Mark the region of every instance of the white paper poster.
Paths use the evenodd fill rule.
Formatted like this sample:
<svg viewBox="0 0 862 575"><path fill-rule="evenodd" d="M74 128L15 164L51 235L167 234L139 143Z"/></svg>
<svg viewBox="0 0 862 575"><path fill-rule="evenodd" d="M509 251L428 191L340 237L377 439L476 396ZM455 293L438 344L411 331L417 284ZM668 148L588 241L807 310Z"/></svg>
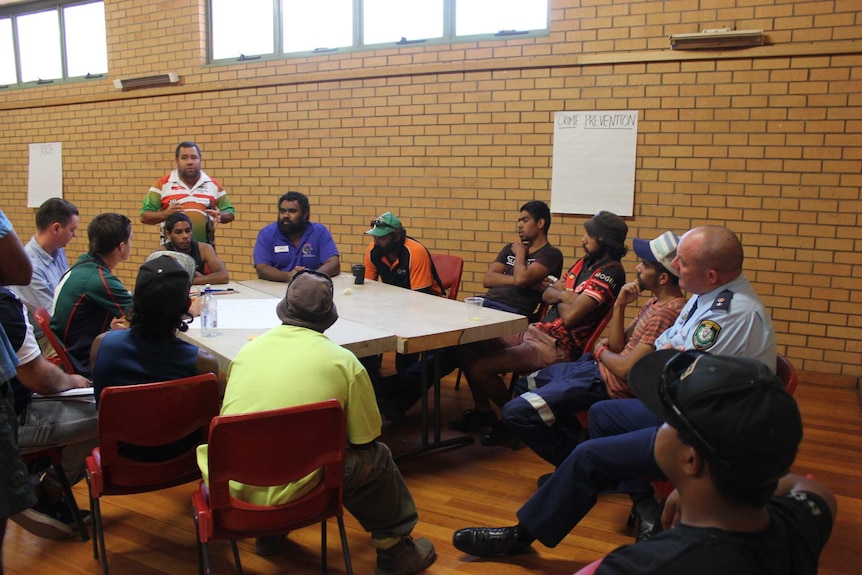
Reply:
<svg viewBox="0 0 862 575"><path fill-rule="evenodd" d="M555 116L551 200L551 212L556 213L581 214L592 215L601 210L607 210L621 216L633 216L633 210L638 111L582 111L578 112L557 112Z"/></svg>
<svg viewBox="0 0 862 575"><path fill-rule="evenodd" d="M37 208L46 200L52 197L62 198L63 183L62 178L62 151L60 141L51 143L35 143L29 145L29 170L27 207Z"/></svg>

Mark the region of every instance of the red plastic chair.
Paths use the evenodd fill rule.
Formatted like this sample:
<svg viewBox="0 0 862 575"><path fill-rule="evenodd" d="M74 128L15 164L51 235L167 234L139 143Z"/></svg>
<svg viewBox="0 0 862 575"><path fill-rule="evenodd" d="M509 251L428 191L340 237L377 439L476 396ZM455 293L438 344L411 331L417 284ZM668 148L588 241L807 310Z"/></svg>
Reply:
<svg viewBox="0 0 862 575"><path fill-rule="evenodd" d="M432 254L431 257L443 287L446 290L447 298L451 300L456 300L463 271L464 261L461 257L444 254Z"/></svg>
<svg viewBox="0 0 862 575"><path fill-rule="evenodd" d="M172 381L106 388L102 391L99 402L98 425L99 445L86 460L88 486L94 526L94 557L98 559L101 548L103 573L108 575L108 569L100 504L100 498L105 495L120 495L154 491L190 482L201 477L194 447L169 460L154 462L133 460L118 454L118 447L120 443L146 447L155 447L169 445L194 434L199 434L199 443L204 443L211 420L219 413L220 396L217 377L210 373Z"/></svg>
<svg viewBox="0 0 862 575"><path fill-rule="evenodd" d="M342 494L345 427L342 408L335 399L322 402L262 412L220 416L214 419L210 428L208 452L208 485L202 481L197 492L193 496L193 509L198 537L198 555L202 573L212 574L207 543L215 539L230 540L237 571L243 573L235 539L276 535L320 522L321 526L321 569L326 573L326 519L333 516L337 519L347 573L353 575L343 517ZM230 496L229 481L258 486L284 485L298 480L318 469L322 470L320 481L308 494L282 505L262 506L244 502Z"/></svg>
<svg viewBox="0 0 862 575"><path fill-rule="evenodd" d="M43 332L54 349L60 361L61 367L69 374L75 374L76 372L63 344L57 337L50 327L51 319L51 315L44 306L40 306L34 313L34 317L39 327Z"/></svg>
<svg viewBox="0 0 862 575"><path fill-rule="evenodd" d="M788 392L792 395L794 394L798 384L798 376L796 371L792 364L781 354L777 354L776 363L776 373L784 383Z"/></svg>

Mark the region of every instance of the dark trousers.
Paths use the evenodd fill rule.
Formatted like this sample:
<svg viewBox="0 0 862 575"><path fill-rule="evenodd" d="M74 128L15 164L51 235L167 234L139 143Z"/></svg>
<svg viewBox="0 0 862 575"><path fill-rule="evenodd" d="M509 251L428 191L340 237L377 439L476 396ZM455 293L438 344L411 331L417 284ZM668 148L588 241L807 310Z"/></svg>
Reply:
<svg viewBox="0 0 862 575"><path fill-rule="evenodd" d="M544 459L555 466L560 466L581 440L583 430L575 414L588 409L596 402L609 398L596 362L590 354L574 362L555 364L518 380L514 389L521 394L502 408L502 419L514 436L522 441Z"/></svg>
<svg viewBox="0 0 862 575"><path fill-rule="evenodd" d="M589 411L590 439L578 445L559 467L549 480L516 512L520 523L544 545L554 547L573 529L595 504L599 493L607 491L621 491L629 493L646 493L651 489L645 479L666 479L654 459L653 451L657 430L657 418L636 400L613 400L598 402ZM612 432L618 433L606 436L599 435Z"/></svg>

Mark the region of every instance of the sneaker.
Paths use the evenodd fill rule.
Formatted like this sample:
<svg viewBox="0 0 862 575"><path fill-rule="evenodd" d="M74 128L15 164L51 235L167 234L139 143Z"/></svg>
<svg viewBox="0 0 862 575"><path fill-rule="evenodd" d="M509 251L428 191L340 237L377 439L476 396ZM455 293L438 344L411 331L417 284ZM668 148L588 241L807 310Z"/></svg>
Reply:
<svg viewBox="0 0 862 575"><path fill-rule="evenodd" d="M462 413L460 417L449 422L449 429L462 432L476 431L490 427L498 421L494 411L487 411L467 410Z"/></svg>
<svg viewBox="0 0 862 575"><path fill-rule="evenodd" d="M405 536L394 546L388 549L377 549L377 561L375 575L409 575L423 571L434 563L436 559L436 553L432 542L424 537L414 540L409 536Z"/></svg>
<svg viewBox="0 0 862 575"><path fill-rule="evenodd" d="M42 501L30 508L10 517L10 519L31 533L43 538L56 540L72 538L78 535L77 526L64 500L52 504ZM91 522L91 513L87 510L82 510L81 515L85 526Z"/></svg>
<svg viewBox="0 0 862 575"><path fill-rule="evenodd" d="M548 473L540 476L537 480L537 489L541 489L550 478L552 477L553 473Z"/></svg>

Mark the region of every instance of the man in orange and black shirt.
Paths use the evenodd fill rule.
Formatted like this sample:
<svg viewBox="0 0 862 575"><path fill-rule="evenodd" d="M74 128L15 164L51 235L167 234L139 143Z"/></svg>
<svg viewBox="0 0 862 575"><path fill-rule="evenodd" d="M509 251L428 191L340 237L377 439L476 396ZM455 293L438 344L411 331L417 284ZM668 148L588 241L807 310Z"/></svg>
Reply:
<svg viewBox="0 0 862 575"><path fill-rule="evenodd" d="M421 243L407 236L401 221L391 212L386 212L371 222L372 227L365 233L374 237L372 243L367 248L364 259L365 267L365 278L372 281L379 279L384 283L426 293L443 296L444 292L429 252Z"/></svg>
<svg viewBox="0 0 862 575"><path fill-rule="evenodd" d="M386 284L444 297L444 290L433 263L430 253L422 244L406 235L406 231L398 217L390 212L386 212L371 222L371 228L365 233L373 237L373 241L368 247L364 256L365 278L371 281L379 280ZM361 360L374 381L379 380L380 357L372 356ZM401 372L418 360L418 354L406 355L396 354L396 370Z"/></svg>

